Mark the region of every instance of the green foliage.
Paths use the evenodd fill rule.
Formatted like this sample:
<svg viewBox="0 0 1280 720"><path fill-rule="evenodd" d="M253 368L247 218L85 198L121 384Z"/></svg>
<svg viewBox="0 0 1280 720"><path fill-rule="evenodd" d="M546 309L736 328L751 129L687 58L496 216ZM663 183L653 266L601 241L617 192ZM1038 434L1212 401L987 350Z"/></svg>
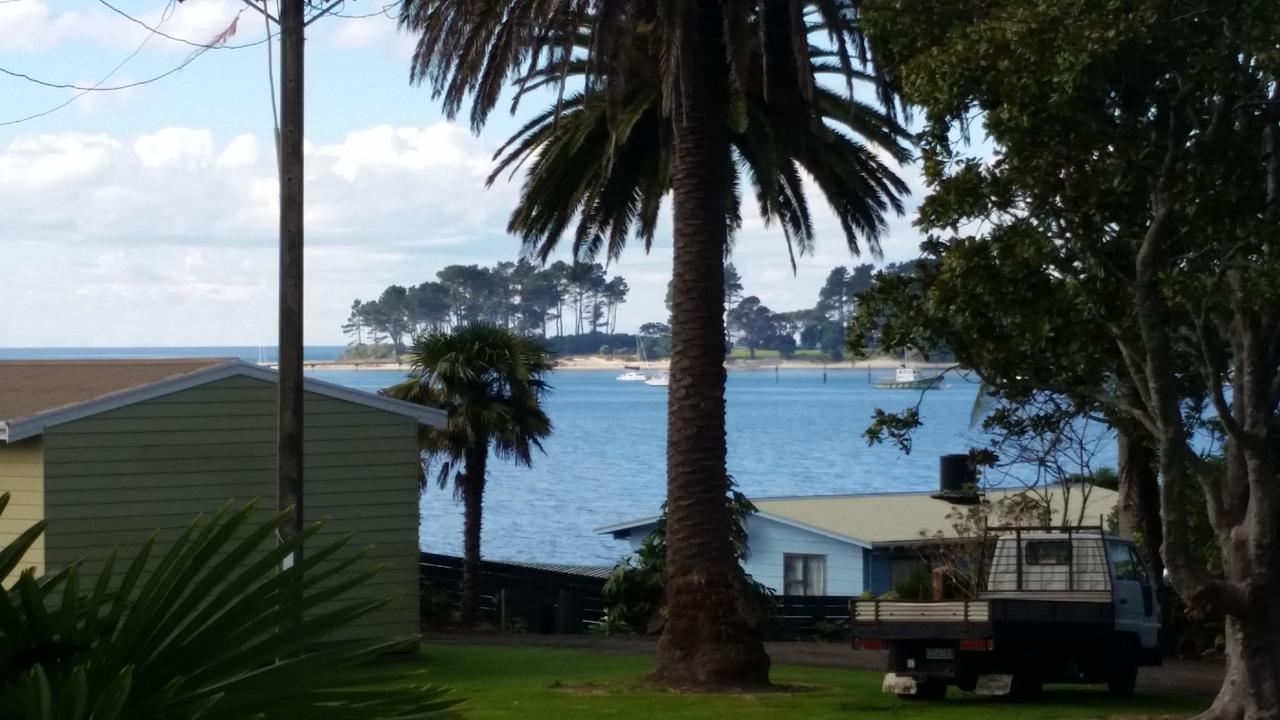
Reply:
<svg viewBox="0 0 1280 720"><path fill-rule="evenodd" d="M388 396L446 410L449 418L443 428L423 426L419 431L419 441L428 461L438 461L437 482L443 488L453 479L460 483L468 450L492 451L498 458L529 466L534 450L541 450L541 440L552 432L552 423L540 403L551 387L546 378L553 368L552 359L540 343L497 326L473 323L448 331L429 331L418 336L411 352L411 375L405 382L382 391Z"/></svg>
<svg viewBox="0 0 1280 720"><path fill-rule="evenodd" d="M661 627L666 551L666 508L665 503L655 528L643 541L634 554L616 565L604 587L602 597L605 613L600 631L610 634L629 633L649 633ZM748 539L746 529L746 519L757 510L746 496L733 489L725 500L732 514L732 540L739 559L746 559L748 552ZM773 596L770 590L744 573L743 578L760 604L770 615L773 607Z"/></svg>
<svg viewBox="0 0 1280 720"><path fill-rule="evenodd" d="M365 344L355 344L347 347L337 359L338 362L351 362L377 360L394 361L398 358L395 347L389 344L379 344L375 345Z"/></svg>
<svg viewBox="0 0 1280 720"><path fill-rule="evenodd" d="M922 565L913 568L912 572L905 578L899 581L892 590L896 598L904 600L917 601L928 601L933 599L933 586L931 574L927 568Z"/></svg>
<svg viewBox="0 0 1280 720"><path fill-rule="evenodd" d="M381 653L414 644L415 637L318 645L326 636L383 605L383 601L343 602L345 591L368 582L374 573L339 575L364 555L344 552L345 540L309 549L303 562L281 571L280 562L316 535L319 524L280 544L276 533L289 519L284 512L257 526L250 522L254 505L238 510L227 508L209 520L198 519L160 555L153 536L128 564L117 569L114 552L95 579L74 565L38 577L29 569L0 598L0 719L149 720L153 718L221 720L315 718L436 718L456 702L425 682L424 674L372 660ZM0 577L9 575L45 528L43 520L0 549ZM0 514L10 498L0 494Z"/></svg>
<svg viewBox="0 0 1280 720"><path fill-rule="evenodd" d="M923 155L930 195L921 205L917 224L927 237L921 249L934 264L924 276L877 284L850 335L879 335L880 346L950 347L1014 410L1046 394L1064 399L1074 417L1099 416L1158 451L1163 532L1161 552L1178 590L1199 607L1223 608L1248 625L1276 607L1246 575L1270 572L1273 561L1259 561L1255 548L1280 546L1280 528L1244 520L1260 510L1273 518L1278 491L1269 457L1277 415L1275 378L1280 367L1280 348L1280 256L1275 251L1275 228L1280 225L1280 131L1276 116L1280 4L1247 0L1109 0L994 0L941 10L936 2L872 0L862 16L885 74L924 112ZM1203 460L1194 438L1208 426L1219 425L1227 450L1224 468ZM1197 515L1207 510L1213 544L1234 555L1225 575L1196 540ZM977 122L986 140L981 150L965 144Z"/></svg>
<svg viewBox="0 0 1280 720"><path fill-rule="evenodd" d="M510 219L509 230L524 239L526 251L546 259L565 235L570 236L573 258L591 263L600 255L616 260L632 233L648 248L652 245L664 196L670 191L674 161L672 117L663 110L664 61L649 33L627 32L614 39L622 53L613 62L597 65L579 58L530 67L521 82L537 87L591 77L585 92L569 93L524 125L504 144L490 181L525 166L520 200ZM744 21L742 56L748 61L740 90L734 96L741 118L730 135L732 147L764 221L779 224L791 258L811 252L815 236L801 170L808 174L831 203L848 245L856 252L865 243L874 253L888 213L902 213L901 197L908 190L887 164L868 150L862 139L898 161L906 160L908 132L883 111L845 98L822 83L811 85L812 101L766 90L765 55L776 49L760 44L765 33L748 27L762 21L751 16ZM622 13L632 28L660 22L655 5L631 4ZM867 78L851 67L823 62L822 72L850 86ZM725 225L732 231L740 227L742 198L736 190L724 198ZM814 57L830 58L830 50L815 46L806 49ZM814 25L824 42L835 36ZM729 299L734 291L726 282L725 295ZM595 88L617 88L617 92L603 92Z"/></svg>
<svg viewBox="0 0 1280 720"><path fill-rule="evenodd" d="M849 622L846 620L824 621L815 622L814 629L814 638L819 641L826 642L845 642L849 640L851 632Z"/></svg>
<svg viewBox="0 0 1280 720"><path fill-rule="evenodd" d="M476 322L500 325L521 333L546 335L548 326L553 323L557 334L613 333L618 307L626 300L630 288L621 276L608 277L603 265L556 262L543 269L524 259L517 262L500 262L489 268L476 265L449 265L438 271L435 280L408 287L391 285L373 302L354 301L350 316L342 328L359 348L367 339L376 346L381 339L388 339L397 352L403 351L403 337L429 329L440 330Z"/></svg>

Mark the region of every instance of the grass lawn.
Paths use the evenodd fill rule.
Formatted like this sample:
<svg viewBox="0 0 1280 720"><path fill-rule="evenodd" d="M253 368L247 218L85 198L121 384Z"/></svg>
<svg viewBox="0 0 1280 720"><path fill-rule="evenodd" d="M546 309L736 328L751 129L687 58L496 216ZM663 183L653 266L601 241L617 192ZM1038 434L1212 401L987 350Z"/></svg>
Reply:
<svg viewBox="0 0 1280 720"><path fill-rule="evenodd" d="M904 702L880 692L881 674L854 670L784 666L773 669L773 682L789 686L780 691L760 694L678 694L648 687L637 681L652 668L652 656L567 649L470 645L428 645L423 652L432 682L453 688L465 700L463 716L477 720L519 718L568 720L594 718L653 720L669 718L711 718L719 720L743 720L751 718L930 720L1055 720L1187 716L1205 708L1209 702L1186 698L1138 696L1125 700L1114 700L1097 688L1051 688L1036 703L1018 704L973 697L954 692L945 703Z"/></svg>

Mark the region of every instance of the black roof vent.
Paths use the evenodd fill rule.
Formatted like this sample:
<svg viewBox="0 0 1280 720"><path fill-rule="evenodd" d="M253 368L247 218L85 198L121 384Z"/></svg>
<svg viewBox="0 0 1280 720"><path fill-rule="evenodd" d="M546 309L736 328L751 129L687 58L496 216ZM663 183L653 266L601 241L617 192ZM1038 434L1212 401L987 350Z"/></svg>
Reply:
<svg viewBox="0 0 1280 720"><path fill-rule="evenodd" d="M970 505L980 503L981 497L977 485L978 481L976 468L968 454L949 454L940 456L940 480L939 491L930 497L961 505Z"/></svg>

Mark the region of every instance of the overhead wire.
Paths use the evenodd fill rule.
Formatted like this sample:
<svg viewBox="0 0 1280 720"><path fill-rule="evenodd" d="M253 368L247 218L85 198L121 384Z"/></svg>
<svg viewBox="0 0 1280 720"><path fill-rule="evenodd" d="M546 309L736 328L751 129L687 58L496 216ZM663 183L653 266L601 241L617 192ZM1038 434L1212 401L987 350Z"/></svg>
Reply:
<svg viewBox="0 0 1280 720"><path fill-rule="evenodd" d="M263 41L233 45L223 44L202 43L169 34L162 31L156 26L154 27L122 10L106 0L96 0L101 4L127 20L155 34L175 42L199 48L212 49L241 49L260 45ZM162 18L162 22L168 18ZM268 37L272 36L268 32Z"/></svg>
<svg viewBox="0 0 1280 720"><path fill-rule="evenodd" d="M40 112L20 118L0 122L0 127L13 125L42 117L53 113L73 103L93 90L89 88L84 88L64 102ZM101 86L126 64L140 53L154 35L149 33L131 53L118 63L93 87ZM166 10L174 4L177 0L170 0ZM195 57L187 59L183 66L190 63Z"/></svg>
<svg viewBox="0 0 1280 720"><path fill-rule="evenodd" d="M148 31L141 43L93 86L49 81L21 72L0 67L1 74L52 89L70 89L78 92L65 101L47 109L27 116L0 122L0 127L13 125L47 116L72 104L88 93L127 90L159 81L183 70L207 51L213 49L244 49L266 44L274 130L278 153L279 120L274 79L274 63L270 44L280 33L271 33L270 16L266 11L268 2L263 0L264 23L267 35L261 40L233 45L222 42L200 43L164 32L160 27L172 17L178 0L168 0L157 24L153 26L117 7L107 0L96 0L115 13ZM138 81L109 86L105 85L121 68L139 54L153 38L157 36L196 48L180 64L160 74ZM331 15L348 19L360 19L382 15L391 19L397 19L389 11L399 3L385 4L379 11L360 15L345 15L331 10L317 15ZM0 4L15 2L20 0L0 0ZM239 12L231 26L239 21Z"/></svg>
<svg viewBox="0 0 1280 720"><path fill-rule="evenodd" d="M273 124L273 137L277 169L279 173L280 165L280 128L279 113L277 105L274 72L274 66L272 48L272 44L267 42L267 72L270 94ZM270 15L266 12L268 0L263 0L263 16L268 38L271 39L270 26ZM279 14L278 1L277 3L277 15Z"/></svg>
<svg viewBox="0 0 1280 720"><path fill-rule="evenodd" d="M196 43L160 31L159 26L170 19L176 4L176 0L170 0L163 11L158 25L154 27L121 13L146 29L148 33L137 47L98 82L92 85L54 82L35 77L28 74L0 67L0 73L41 86L53 89L71 89L79 92L67 100L43 111L19 118L0 122L0 127L12 125L43 117L66 107L89 93L127 90L159 81L183 70L210 49L237 49L253 47L270 42L277 34L268 33L262 40L238 45L227 45L223 43ZM138 81L109 86L105 85L122 67L139 54L156 35L196 47L180 64L157 75ZM239 12L233 23L238 22Z"/></svg>

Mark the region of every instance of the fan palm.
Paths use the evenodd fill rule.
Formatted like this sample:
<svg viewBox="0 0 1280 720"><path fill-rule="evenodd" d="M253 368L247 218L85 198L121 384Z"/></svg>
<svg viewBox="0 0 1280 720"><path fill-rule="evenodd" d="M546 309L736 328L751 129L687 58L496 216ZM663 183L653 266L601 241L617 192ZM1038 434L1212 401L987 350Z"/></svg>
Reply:
<svg viewBox="0 0 1280 720"><path fill-rule="evenodd" d="M544 378L554 367L547 350L534 339L521 336L501 327L473 322L447 331L431 331L418 336L411 351L412 369L408 380L385 390L386 395L447 410L449 419L443 428L425 427L420 431L420 446L429 463L436 463L436 479L442 488L452 481L464 504L464 548L461 623L466 628L474 624L477 615L483 498L489 454L527 466L532 463L532 453L552 431L552 423L540 404L550 387Z"/></svg>
<svg viewBox="0 0 1280 720"><path fill-rule="evenodd" d="M724 384L724 261L739 220L739 165L748 176L765 219L779 222L793 254L807 251L814 235L800 170L807 171L834 210L851 248L874 243L904 186L848 133L862 134L895 155L900 129L853 100L853 86L867 60L852 0L403 0L401 26L418 36L410 79L428 84L451 118L469 101L472 128L482 128L507 84L517 86L516 103L531 90L546 87L558 92L556 105L517 133L499 161L502 169L533 160L511 226L544 259L576 218L573 245L578 256L617 255L632 231L650 244L665 192L673 196L672 358L668 406L667 624L659 646L657 677L674 685L747 685L767 683L769 662L728 533ZM835 72L844 95L820 82L826 72ZM565 94L573 76L581 76L581 94ZM809 41L813 31L822 34L819 51Z"/></svg>

